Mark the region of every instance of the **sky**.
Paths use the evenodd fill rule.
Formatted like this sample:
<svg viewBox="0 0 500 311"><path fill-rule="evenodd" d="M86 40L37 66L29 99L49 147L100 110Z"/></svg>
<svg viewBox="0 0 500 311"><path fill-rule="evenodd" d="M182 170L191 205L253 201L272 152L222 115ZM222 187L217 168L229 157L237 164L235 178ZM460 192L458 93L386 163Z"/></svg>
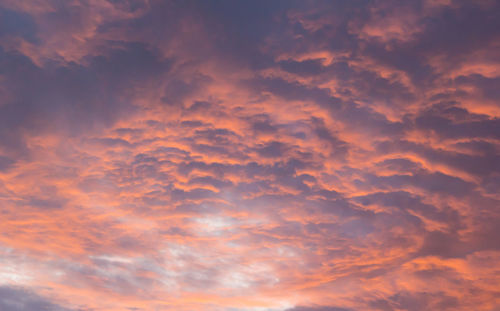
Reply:
<svg viewBox="0 0 500 311"><path fill-rule="evenodd" d="M372 0L330 1L198 0L0 0L0 311L351 311L500 310L500 20L499 0Z"/></svg>

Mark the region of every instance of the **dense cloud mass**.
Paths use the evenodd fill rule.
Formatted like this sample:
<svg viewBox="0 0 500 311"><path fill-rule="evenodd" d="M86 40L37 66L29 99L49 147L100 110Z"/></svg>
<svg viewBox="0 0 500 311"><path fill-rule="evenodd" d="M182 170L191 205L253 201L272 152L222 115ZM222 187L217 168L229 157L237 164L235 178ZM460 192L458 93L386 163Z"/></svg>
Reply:
<svg viewBox="0 0 500 311"><path fill-rule="evenodd" d="M40 0L34 1L0 0L0 310L93 311L134 310L217 311L500 310L500 5L496 0L348 1L286 1Z"/></svg>

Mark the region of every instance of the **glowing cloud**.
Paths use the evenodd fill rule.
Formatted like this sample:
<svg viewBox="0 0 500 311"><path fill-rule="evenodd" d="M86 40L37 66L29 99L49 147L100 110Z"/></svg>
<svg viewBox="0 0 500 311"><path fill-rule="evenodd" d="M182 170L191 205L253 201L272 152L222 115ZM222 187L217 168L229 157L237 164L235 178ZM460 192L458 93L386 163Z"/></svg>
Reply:
<svg viewBox="0 0 500 311"><path fill-rule="evenodd" d="M108 1L0 0L0 310L348 311L361 310L499 310L500 306L500 44L500 3L493 1L175 1L146 0Z"/></svg>

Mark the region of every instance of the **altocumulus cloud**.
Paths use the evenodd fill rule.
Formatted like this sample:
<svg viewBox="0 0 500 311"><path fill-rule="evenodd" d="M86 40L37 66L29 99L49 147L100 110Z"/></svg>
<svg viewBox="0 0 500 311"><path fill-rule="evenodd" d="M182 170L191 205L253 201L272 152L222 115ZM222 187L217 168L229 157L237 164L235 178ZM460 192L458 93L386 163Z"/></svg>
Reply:
<svg viewBox="0 0 500 311"><path fill-rule="evenodd" d="M500 215L500 94L497 87L500 77L500 4L496 1L225 1L176 1L142 0L110 1L0 1L0 300L1 310L187 310L226 311L476 310L487 311L499 309Z"/></svg>

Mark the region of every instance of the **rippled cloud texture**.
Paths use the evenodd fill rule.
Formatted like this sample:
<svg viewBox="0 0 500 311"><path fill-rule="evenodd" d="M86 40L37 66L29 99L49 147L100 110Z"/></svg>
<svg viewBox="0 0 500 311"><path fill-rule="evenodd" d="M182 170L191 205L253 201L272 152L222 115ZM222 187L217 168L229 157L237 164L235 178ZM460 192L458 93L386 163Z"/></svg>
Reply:
<svg viewBox="0 0 500 311"><path fill-rule="evenodd" d="M319 311L386 310L500 310L500 13L500 1L360 1L294 1L0 0L0 310L34 310Z"/></svg>

